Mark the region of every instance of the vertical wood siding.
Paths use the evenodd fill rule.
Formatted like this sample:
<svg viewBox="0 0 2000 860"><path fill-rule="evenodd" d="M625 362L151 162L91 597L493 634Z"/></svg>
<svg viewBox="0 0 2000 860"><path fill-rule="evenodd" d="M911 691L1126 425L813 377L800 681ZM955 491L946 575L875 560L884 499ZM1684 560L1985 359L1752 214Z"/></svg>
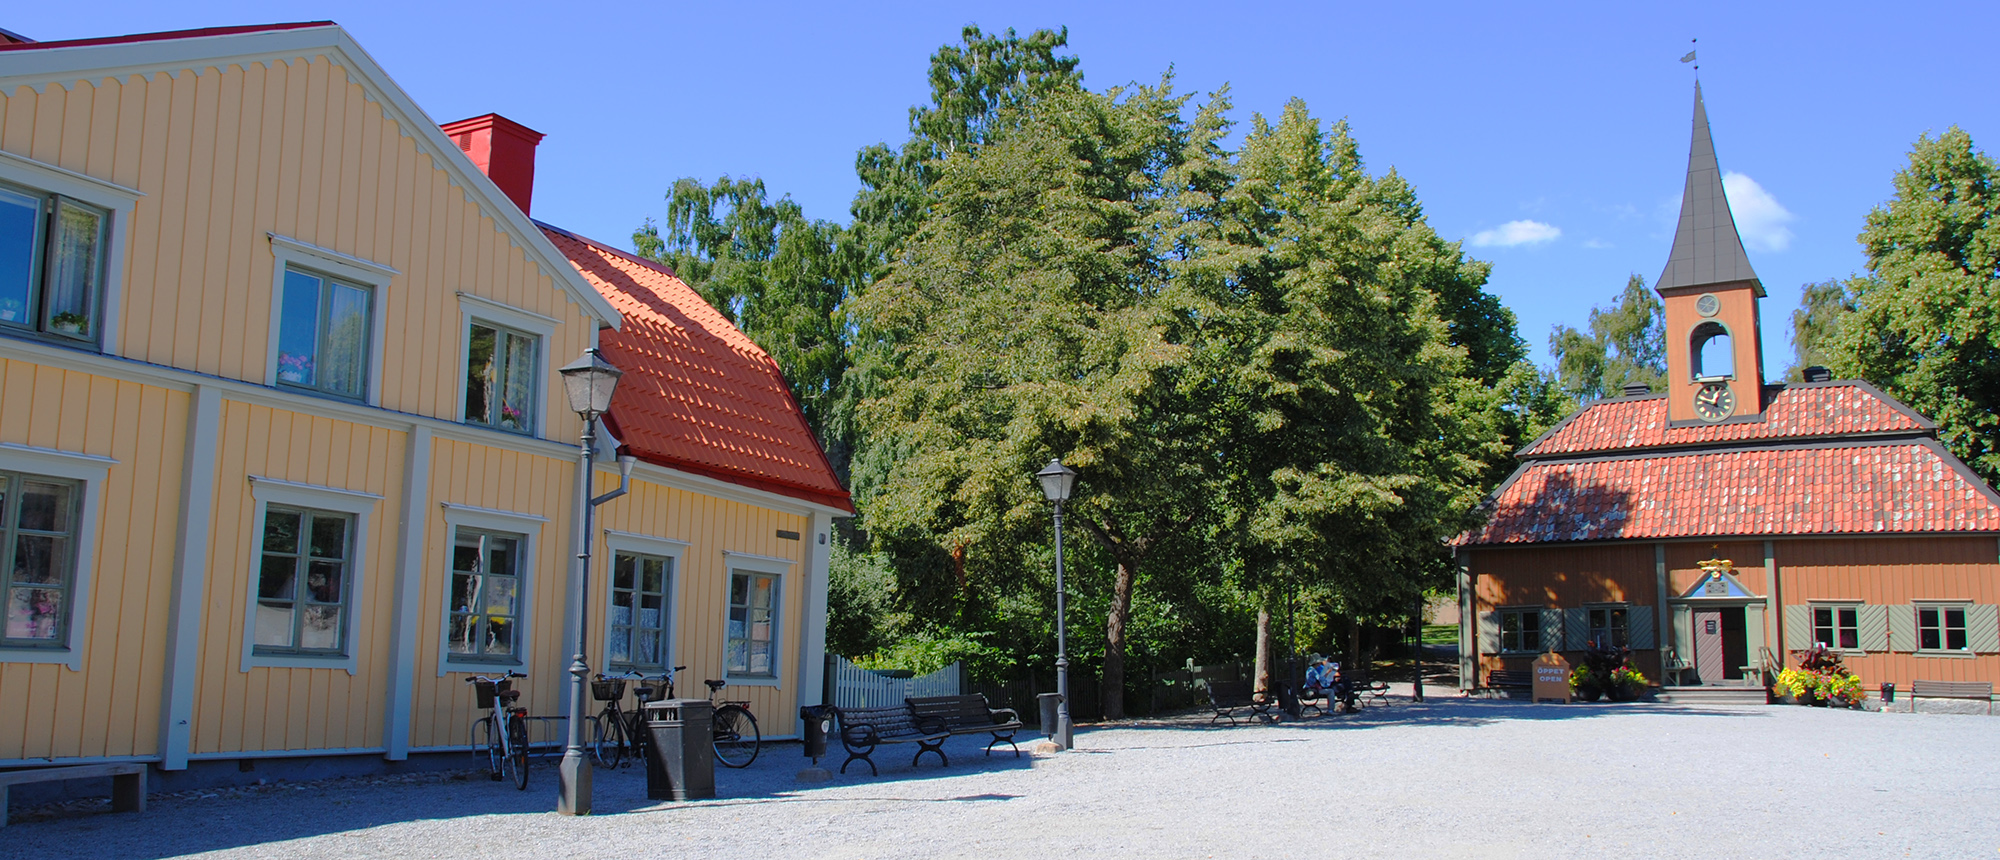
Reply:
<svg viewBox="0 0 2000 860"><path fill-rule="evenodd" d="M214 514L191 748L196 754L244 751L362 748L382 746L390 624L392 616L404 433L241 403L224 401L221 417ZM349 604L358 663L354 675L342 669L257 667L241 671L247 608L258 571L258 503L251 494L250 476L382 495L369 516L368 544L354 548L362 570Z"/></svg>
<svg viewBox="0 0 2000 860"><path fill-rule="evenodd" d="M0 94L0 149L144 191L129 226L128 280L119 288L121 352L128 357L261 384L265 382L275 259L266 234L272 232L400 270L374 298L383 322L381 406L451 420L458 409L461 334L457 292L462 291L565 321L547 348L545 391L557 390L554 369L587 348L595 323L452 181L449 175L335 64L318 56L283 62L89 81ZM548 428L553 439L573 439L581 427L574 415L554 408Z"/></svg>
<svg viewBox="0 0 2000 860"><path fill-rule="evenodd" d="M1966 600L1978 604L2000 604L2000 542L1991 536L1793 540L1777 542L1775 548L1786 604L1797 605L1813 600L1861 601L1871 606L1906 607L1914 600ZM1844 662L1872 690L1886 680L1905 690L1914 679L1954 681L2000 681L2000 655L1938 656L1911 654L1908 642L1892 642L1893 651L1846 657ZM1803 646L1788 636L1785 647L1795 651Z"/></svg>
<svg viewBox="0 0 2000 860"><path fill-rule="evenodd" d="M1475 611L1483 615L1503 606L1534 605L1555 608L1573 608L1597 602L1627 602L1651 612L1657 602L1652 543L1564 547L1478 548L1471 552L1471 572L1474 578ZM1501 657L1482 651L1478 665L1482 676L1495 669L1527 671L1533 655ZM1657 679L1659 665L1656 651L1634 651L1633 662L1650 678Z"/></svg>
<svg viewBox="0 0 2000 860"><path fill-rule="evenodd" d="M101 496L97 534L82 537L95 542L95 564L87 603L76 608L89 617L82 672L59 665L0 662L0 759L147 755L156 751L165 637L189 399L185 393L115 379L0 359L0 441L111 457L120 461L110 469Z"/></svg>
<svg viewBox="0 0 2000 860"><path fill-rule="evenodd" d="M1762 541L1719 541L1712 543L1672 543L1666 545L1666 560L1668 571L1668 586L1674 597L1682 594L1695 585L1705 573L1699 565L1701 561L1718 558L1731 561L1735 569L1734 576L1751 593L1768 598L1772 597L1764 565ZM1792 600L1787 580L1785 600Z"/></svg>

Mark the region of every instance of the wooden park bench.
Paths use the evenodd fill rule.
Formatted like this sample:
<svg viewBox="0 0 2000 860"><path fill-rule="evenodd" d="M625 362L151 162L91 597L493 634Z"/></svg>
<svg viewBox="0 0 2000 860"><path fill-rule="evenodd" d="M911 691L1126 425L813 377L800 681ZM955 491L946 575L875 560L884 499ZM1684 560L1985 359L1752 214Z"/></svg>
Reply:
<svg viewBox="0 0 2000 860"><path fill-rule="evenodd" d="M1529 688L1533 685L1531 672L1521 671L1494 670L1488 673L1488 687L1497 689L1514 688Z"/></svg>
<svg viewBox="0 0 2000 860"><path fill-rule="evenodd" d="M51 767L0 772L0 828L5 826L9 787L19 784L110 777L112 781L111 800L114 811L144 812L146 802L146 765L142 763L110 763Z"/></svg>
<svg viewBox="0 0 2000 860"><path fill-rule="evenodd" d="M1357 700L1383 700L1390 688L1383 682L1372 680L1369 671L1365 666L1351 671L1343 669L1343 677L1350 681Z"/></svg>
<svg viewBox="0 0 2000 860"><path fill-rule="evenodd" d="M1210 725L1226 717L1232 727L1236 722L1236 715L1240 710L1247 717L1255 717L1273 723L1276 718L1270 713L1275 702L1269 696L1260 696L1249 681L1222 681L1210 680L1206 684L1210 705L1216 711Z"/></svg>
<svg viewBox="0 0 2000 860"><path fill-rule="evenodd" d="M913 768L926 752L935 753L944 765L950 764L940 746L951 735L940 722L929 720L919 723L907 704L891 707L856 709L834 709L839 725L839 739L849 755L840 768L841 774L856 759L869 764L872 774L879 774L871 757L877 747L885 744L916 743L919 748L912 761Z"/></svg>
<svg viewBox="0 0 2000 860"><path fill-rule="evenodd" d="M1912 682L1910 694L1913 710L1915 698L1948 698L1986 701L1989 716L1992 712L1992 700L1993 686L1991 682L1958 682L1925 680L1919 679Z"/></svg>
<svg viewBox="0 0 2000 860"><path fill-rule="evenodd" d="M904 701L918 725L940 726L951 735L991 733L992 739L986 746L987 755L1000 742L1007 742L1019 758L1020 752L1013 735L1024 726L1015 709L993 709L983 694L973 694L909 698Z"/></svg>

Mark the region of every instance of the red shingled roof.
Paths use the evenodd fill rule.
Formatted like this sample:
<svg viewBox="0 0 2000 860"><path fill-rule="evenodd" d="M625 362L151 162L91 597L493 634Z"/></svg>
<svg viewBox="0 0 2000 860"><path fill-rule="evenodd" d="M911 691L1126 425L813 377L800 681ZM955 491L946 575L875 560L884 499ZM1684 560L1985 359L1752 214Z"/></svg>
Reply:
<svg viewBox="0 0 2000 860"><path fill-rule="evenodd" d="M625 316L622 330L600 332L600 348L606 360L625 371L606 420L629 452L648 462L853 512L851 502L795 402L776 362L667 268L544 224L543 232L591 284Z"/></svg>
<svg viewBox="0 0 2000 860"><path fill-rule="evenodd" d="M1795 384L1775 391L1762 421L1669 428L1667 397L1660 395L1604 400L1586 407L1520 452L1521 458L1755 440L1795 439L1863 434L1928 432L1933 425L1864 382L1841 381L1825 383Z"/></svg>
<svg viewBox="0 0 2000 860"><path fill-rule="evenodd" d="M57 41L6 43L0 41L0 51L39 50L98 45L159 41L322 27L335 26L333 21L316 21L242 26L218 27Z"/></svg>
<svg viewBox="0 0 2000 860"><path fill-rule="evenodd" d="M1489 523L1454 542L1476 545L1685 537L1823 534L1899 534L2000 531L2000 496L1971 474L1934 439L1916 439L1885 443L1746 449L1593 459L1540 461L1525 464L1496 494Z"/></svg>

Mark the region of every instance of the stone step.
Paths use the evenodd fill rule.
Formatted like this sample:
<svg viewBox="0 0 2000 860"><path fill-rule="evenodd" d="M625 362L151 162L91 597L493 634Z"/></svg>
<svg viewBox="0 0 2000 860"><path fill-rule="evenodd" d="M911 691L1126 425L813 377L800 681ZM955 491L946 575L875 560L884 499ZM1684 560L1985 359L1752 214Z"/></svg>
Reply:
<svg viewBox="0 0 2000 860"><path fill-rule="evenodd" d="M1760 687L1690 686L1661 688L1654 699L1660 702L1684 704L1733 705L1761 705L1767 703L1766 691Z"/></svg>

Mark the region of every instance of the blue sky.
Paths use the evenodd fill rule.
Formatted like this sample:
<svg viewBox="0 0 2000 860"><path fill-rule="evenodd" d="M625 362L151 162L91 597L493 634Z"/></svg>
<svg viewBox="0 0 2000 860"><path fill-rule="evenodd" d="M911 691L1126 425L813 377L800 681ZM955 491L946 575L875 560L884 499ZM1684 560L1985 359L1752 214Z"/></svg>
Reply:
<svg viewBox="0 0 2000 860"><path fill-rule="evenodd" d="M1552 324L1582 325L1589 306L1606 303L1634 271L1653 281L1664 266L1686 160L1694 72L1677 60L1698 36L1703 82L1721 164L1752 261L1771 296L1764 302L1766 371L1775 377L1790 362L1789 320L1801 283L1854 274L1864 262L1854 238L1918 135L1960 125L1990 152L2000 138L2000 107L1982 34L2000 24L2000 6L1962 2L1914 5L1686 3L1469 4L961 3L313 3L284 0L166 4L104 0L90 4L16 4L0 14L0 26L42 40L249 23L328 19L341 23L438 122L496 111L548 134L538 153L535 217L619 245L645 217L663 215L665 191L678 176L756 175L818 217L846 220L858 147L907 137L907 109L927 97L926 58L968 23L992 30L1066 26L1089 86L1156 80L1171 66L1181 89L1202 95L1228 83L1240 121L1300 96L1320 118L1348 118L1372 172L1394 168L1415 184L1435 229L1495 266L1490 286L1516 313L1533 352L1543 362Z"/></svg>

